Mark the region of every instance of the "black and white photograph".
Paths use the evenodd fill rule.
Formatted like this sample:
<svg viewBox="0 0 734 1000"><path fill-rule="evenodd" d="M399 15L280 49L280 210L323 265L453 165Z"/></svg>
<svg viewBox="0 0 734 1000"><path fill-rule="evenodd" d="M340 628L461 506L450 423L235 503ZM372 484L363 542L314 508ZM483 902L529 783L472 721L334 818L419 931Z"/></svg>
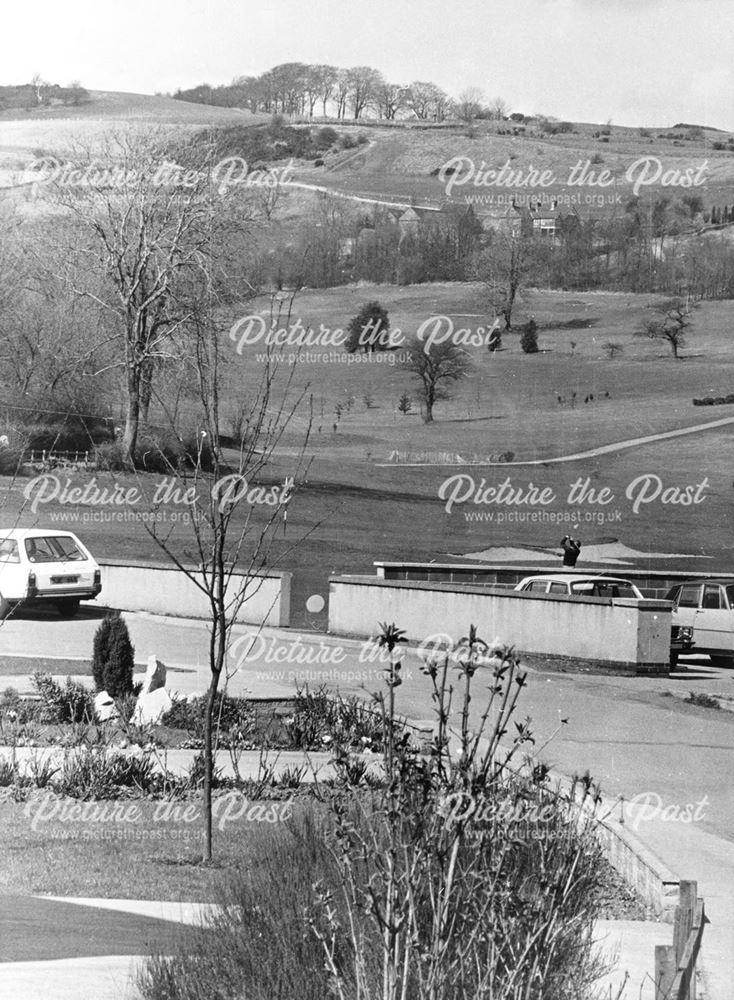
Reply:
<svg viewBox="0 0 734 1000"><path fill-rule="evenodd" d="M4 11L0 103L0 1000L732 1000L734 980L734 5L733 0L375 0L370 4L300 2L41 0Z"/></svg>

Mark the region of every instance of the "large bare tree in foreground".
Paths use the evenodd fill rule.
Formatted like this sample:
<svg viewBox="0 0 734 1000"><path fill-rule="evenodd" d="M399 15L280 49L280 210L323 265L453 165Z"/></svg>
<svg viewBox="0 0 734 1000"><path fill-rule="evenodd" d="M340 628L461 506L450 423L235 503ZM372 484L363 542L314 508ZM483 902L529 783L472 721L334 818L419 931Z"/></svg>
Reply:
<svg viewBox="0 0 734 1000"><path fill-rule="evenodd" d="M99 361L95 376L113 368L121 374L124 399L124 422L121 445L128 466L133 467L141 423L146 421L152 385L160 369L179 356L198 307L194 296L202 286L211 283L257 220L258 204L251 188L223 185L213 146L202 143L185 150L185 168L175 161L170 141L165 135L129 131L108 136L101 149L76 149L70 165L39 164L39 177L46 182L44 189L64 211L56 240L56 267L73 293L97 304L100 312L99 335L88 351ZM230 281L234 281L236 268L228 267Z"/></svg>

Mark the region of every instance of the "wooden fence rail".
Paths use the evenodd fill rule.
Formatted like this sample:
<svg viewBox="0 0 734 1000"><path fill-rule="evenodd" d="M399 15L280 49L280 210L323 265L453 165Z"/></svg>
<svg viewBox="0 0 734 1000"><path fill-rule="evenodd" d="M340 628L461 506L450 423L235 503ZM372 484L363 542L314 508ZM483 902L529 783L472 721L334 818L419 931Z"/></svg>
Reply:
<svg viewBox="0 0 734 1000"><path fill-rule="evenodd" d="M655 1000L696 1000L696 965L703 935L703 929L706 922L703 899L697 897L697 883L693 881L681 881L679 903L675 913L673 946L655 946Z"/></svg>

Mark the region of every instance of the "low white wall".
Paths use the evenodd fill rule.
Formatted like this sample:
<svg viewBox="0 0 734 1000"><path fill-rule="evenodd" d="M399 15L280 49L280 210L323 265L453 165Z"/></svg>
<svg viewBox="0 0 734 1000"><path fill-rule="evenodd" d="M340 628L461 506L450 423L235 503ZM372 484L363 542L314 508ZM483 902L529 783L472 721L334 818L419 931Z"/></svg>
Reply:
<svg viewBox="0 0 734 1000"><path fill-rule="evenodd" d="M640 672L667 672L670 656L671 606L669 602L543 595L479 586L385 580L374 577L332 577L330 581L329 630L340 634L362 636L375 635L379 622L393 622L407 633L409 639L419 641L440 631L456 639L466 634L469 624L476 624L481 637L488 641L497 638L523 652L563 656L634 668Z"/></svg>
<svg viewBox="0 0 734 1000"><path fill-rule="evenodd" d="M140 563L101 562L102 580L102 592L92 604L130 611L141 611L170 616L209 619L211 612L207 597L183 572L172 566L151 566ZM237 617L237 621L249 624L264 624L274 626L288 626L290 622L290 606L291 574L286 572L273 572L253 578L247 585L246 598ZM246 578L234 575L228 588L228 595L234 597Z"/></svg>

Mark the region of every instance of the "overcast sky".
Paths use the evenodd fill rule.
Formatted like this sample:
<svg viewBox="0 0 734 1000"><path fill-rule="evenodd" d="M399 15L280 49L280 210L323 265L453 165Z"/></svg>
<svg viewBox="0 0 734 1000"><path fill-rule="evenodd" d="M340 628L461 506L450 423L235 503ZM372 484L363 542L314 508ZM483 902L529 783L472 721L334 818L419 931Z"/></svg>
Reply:
<svg viewBox="0 0 734 1000"><path fill-rule="evenodd" d="M680 121L734 129L734 0L458 0L371 0L363 6L348 0L262 0L116 0L34 0L3 11L0 83L26 83L35 72L62 85L78 78L87 88L150 93L209 83L229 83L235 76L257 74L284 61L323 62L341 66L372 65L391 81L405 85L413 80L433 80L454 96L467 86L480 87L487 98L502 95L514 111L554 115L563 119L636 125L670 125Z"/></svg>

